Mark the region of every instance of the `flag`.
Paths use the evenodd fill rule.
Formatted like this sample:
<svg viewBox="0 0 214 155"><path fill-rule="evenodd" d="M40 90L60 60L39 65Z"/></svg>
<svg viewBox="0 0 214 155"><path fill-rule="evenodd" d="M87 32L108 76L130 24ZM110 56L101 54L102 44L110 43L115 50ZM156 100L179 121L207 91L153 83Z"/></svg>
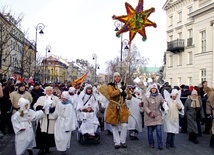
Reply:
<svg viewBox="0 0 214 155"><path fill-rule="evenodd" d="M88 74L88 72L86 72L83 76L77 79L72 82L72 87L76 87L74 86L79 85L83 82L84 82L84 81L86 78Z"/></svg>

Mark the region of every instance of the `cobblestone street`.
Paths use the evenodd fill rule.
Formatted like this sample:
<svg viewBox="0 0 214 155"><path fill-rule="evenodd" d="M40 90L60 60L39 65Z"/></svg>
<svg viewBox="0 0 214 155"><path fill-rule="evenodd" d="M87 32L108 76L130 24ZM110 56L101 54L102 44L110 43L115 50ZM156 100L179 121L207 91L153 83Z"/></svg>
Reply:
<svg viewBox="0 0 214 155"><path fill-rule="evenodd" d="M201 137L199 137L199 144L194 144L188 140L187 134L180 133L179 135L176 135L176 139L175 142L176 148L165 148L165 146L163 150L158 150L156 145L156 148L151 148L148 146L146 129L144 128L142 133L140 133L139 138L139 140L135 140L135 141L129 139L129 136L127 139L127 143L128 147L127 149L121 148L118 150L114 149L113 141L111 135L108 135L106 131L102 131L101 134L100 144L90 144L82 145L77 142L76 138L76 134L75 131L72 135L71 140L71 147L67 152L68 155L86 155L84 154L91 155L152 155L194 155L213 155L214 153L214 149L210 148L209 145L210 135L204 135ZM0 155L15 155L14 136L15 135L7 135L1 140L0 147ZM51 148L50 151L49 155L60 155L60 153L55 149L57 148ZM163 143L165 143L165 139L166 135L167 134L163 133ZM38 150L37 149L33 149L34 155L37 154ZM24 154L27 155L27 153Z"/></svg>

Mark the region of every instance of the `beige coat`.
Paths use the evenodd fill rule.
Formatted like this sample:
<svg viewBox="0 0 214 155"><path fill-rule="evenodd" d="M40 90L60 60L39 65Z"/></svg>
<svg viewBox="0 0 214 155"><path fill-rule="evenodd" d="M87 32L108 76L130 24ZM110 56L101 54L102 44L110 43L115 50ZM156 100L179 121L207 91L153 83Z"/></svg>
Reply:
<svg viewBox="0 0 214 155"><path fill-rule="evenodd" d="M32 95L28 92L26 91L22 94L20 94L16 91L14 91L10 93L10 98L12 105L13 108L15 108L12 112L13 115L17 110L14 110L19 108L18 102L21 97L25 98L25 99L29 100L30 103L32 103L33 99L32 100Z"/></svg>
<svg viewBox="0 0 214 155"><path fill-rule="evenodd" d="M143 100L144 104L144 122L146 126L150 126L161 125L163 122L162 115L160 110L161 108L161 104L165 103L164 102L164 99L161 94L158 94L158 95L154 97L150 95L151 96L147 97ZM150 112L153 112L155 114L155 118L151 118L149 115Z"/></svg>
<svg viewBox="0 0 214 155"><path fill-rule="evenodd" d="M40 120L40 124L41 132L45 132L49 134L54 134L54 129L56 118L54 114L54 113L50 114L45 114L43 118ZM34 105L33 107L35 111L36 110L37 106L42 106L44 107L47 100L47 96L42 96L40 97L39 97L37 101ZM52 96L53 103L51 105L52 109L54 107L60 102L58 97L54 96ZM49 127L48 125L49 123Z"/></svg>
<svg viewBox="0 0 214 155"><path fill-rule="evenodd" d="M214 133L214 107L212 107L209 101L207 101L206 108L207 115L208 114L212 115L212 127L211 130L213 135Z"/></svg>

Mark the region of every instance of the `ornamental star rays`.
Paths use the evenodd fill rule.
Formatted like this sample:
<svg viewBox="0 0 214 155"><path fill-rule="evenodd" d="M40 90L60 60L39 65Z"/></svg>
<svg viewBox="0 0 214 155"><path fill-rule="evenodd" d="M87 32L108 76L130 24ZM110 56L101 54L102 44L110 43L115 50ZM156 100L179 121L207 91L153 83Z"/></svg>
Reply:
<svg viewBox="0 0 214 155"><path fill-rule="evenodd" d="M117 38L118 37L123 33L129 31L129 45L135 36L137 32L138 33L143 36L142 40L145 41L147 38L146 34L145 27L150 26L152 26L156 28L157 24L153 22L148 19L149 15L155 11L155 8L152 7L152 8L143 11L143 0L139 0L139 1L137 6L135 10L130 4L126 2L125 5L127 13L127 15L117 16L113 15L113 17L112 18L120 21L124 23L124 24L121 28L116 34Z"/></svg>

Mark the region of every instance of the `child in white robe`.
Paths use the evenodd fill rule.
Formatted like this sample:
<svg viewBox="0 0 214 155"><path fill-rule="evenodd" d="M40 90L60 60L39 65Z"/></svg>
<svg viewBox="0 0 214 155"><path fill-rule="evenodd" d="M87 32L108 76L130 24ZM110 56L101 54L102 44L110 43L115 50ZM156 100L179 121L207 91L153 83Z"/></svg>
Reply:
<svg viewBox="0 0 214 155"><path fill-rule="evenodd" d="M42 110L36 111L36 112L30 109L29 110L30 104L29 100L22 98L20 98L18 102L18 103L20 106L20 110L13 114L11 119L13 127L15 134L15 145L16 155L22 155L27 150L29 154L30 155L34 154L33 153L31 149L36 146L35 139L35 137L31 121L35 121L38 120L44 116L44 112Z"/></svg>

